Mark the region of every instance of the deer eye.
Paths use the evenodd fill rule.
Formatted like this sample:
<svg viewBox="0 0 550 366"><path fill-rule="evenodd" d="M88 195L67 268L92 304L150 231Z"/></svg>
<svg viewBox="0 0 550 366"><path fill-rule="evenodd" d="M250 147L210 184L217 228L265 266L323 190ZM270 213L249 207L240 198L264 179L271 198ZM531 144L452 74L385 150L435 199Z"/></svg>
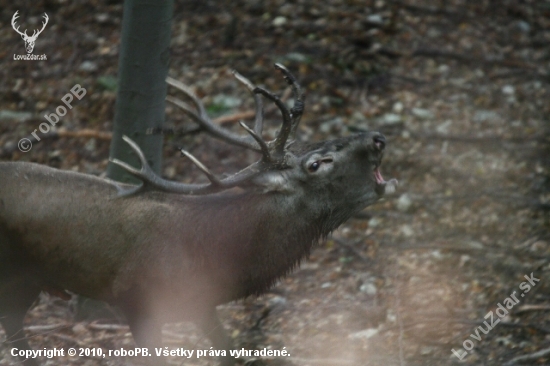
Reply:
<svg viewBox="0 0 550 366"><path fill-rule="evenodd" d="M316 172L320 166L322 164L318 161L315 161L308 166L308 170L311 172Z"/></svg>
<svg viewBox="0 0 550 366"><path fill-rule="evenodd" d="M333 158L331 157L325 157L323 158L315 161L308 165L308 171L312 173L317 171L321 166L324 163L329 163L333 162Z"/></svg>

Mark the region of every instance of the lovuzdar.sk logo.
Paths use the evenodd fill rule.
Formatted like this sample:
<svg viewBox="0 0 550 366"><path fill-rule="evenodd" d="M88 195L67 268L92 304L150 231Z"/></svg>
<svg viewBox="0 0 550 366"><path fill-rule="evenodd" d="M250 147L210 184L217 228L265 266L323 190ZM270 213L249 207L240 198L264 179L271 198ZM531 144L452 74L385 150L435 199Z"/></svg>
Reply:
<svg viewBox="0 0 550 366"><path fill-rule="evenodd" d="M40 55L36 55L32 54L35 46L36 39L42 32L45 28L49 20L48 15L44 12L44 20L42 23L42 28L39 30L34 30L32 35L28 36L26 28L24 32L19 31L20 26L16 25L16 21L18 17L18 11L16 11L12 17L11 24L13 28L22 38L24 42L27 54L19 55L14 54L14 60L46 60L47 58L45 54Z"/></svg>

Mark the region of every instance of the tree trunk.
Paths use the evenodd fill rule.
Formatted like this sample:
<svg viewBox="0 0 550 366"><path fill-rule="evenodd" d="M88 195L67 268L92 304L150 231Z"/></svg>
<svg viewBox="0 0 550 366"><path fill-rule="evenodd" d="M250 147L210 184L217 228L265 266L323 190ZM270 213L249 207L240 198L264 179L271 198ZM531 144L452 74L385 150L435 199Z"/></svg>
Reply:
<svg viewBox="0 0 550 366"><path fill-rule="evenodd" d="M120 47L116 105L112 139L110 149L110 159L116 158L137 167L141 166L139 160L121 137L126 134L140 146L152 168L158 173L160 172L162 153L162 134L146 135L148 128L163 126L165 115L165 101L167 85L165 80L168 72L170 54L169 50L173 9L173 0L124 0L122 28ZM78 296L77 305L77 320L117 317L116 312L102 302ZM110 163L107 169L107 176L114 180L129 183L140 183L138 180L119 167Z"/></svg>
<svg viewBox="0 0 550 366"><path fill-rule="evenodd" d="M146 135L147 128L162 127L165 116L165 101L167 86L165 80L167 75L170 55L169 49L173 8L173 0L124 0L122 31L120 48L117 93L113 134L110 150L110 158L116 158L137 167L140 166L138 159L122 139L122 135L127 135L141 147L151 166L156 172L160 172L162 152L162 134ZM108 178L129 183L139 183L136 179L114 164L109 164L107 172Z"/></svg>

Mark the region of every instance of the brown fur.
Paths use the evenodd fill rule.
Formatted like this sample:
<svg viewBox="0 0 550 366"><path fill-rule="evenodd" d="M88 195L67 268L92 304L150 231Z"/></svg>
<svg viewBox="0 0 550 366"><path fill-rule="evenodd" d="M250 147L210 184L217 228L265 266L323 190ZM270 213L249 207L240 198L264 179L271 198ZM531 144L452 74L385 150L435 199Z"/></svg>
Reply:
<svg viewBox="0 0 550 366"><path fill-rule="evenodd" d="M379 165L383 148L373 143L373 137L382 138L380 134L372 132L312 145L293 145L293 158L283 170L266 172L246 191L231 191L201 196L192 196L154 191L145 192L129 197L116 197L121 184L87 175L58 170L30 163L0 163L0 320L13 347L27 348L26 341L20 339L23 316L41 290L62 292L66 290L120 306L127 317L138 346L159 346L162 323L187 319L196 321L209 335L218 349L231 347L223 332L211 330L221 326L215 315L215 305L266 291L276 280L290 271L308 254L312 246L355 213L377 200L384 188L376 184L373 169ZM316 173L308 170L312 161L330 157ZM226 359L223 364L230 365L235 360Z"/></svg>

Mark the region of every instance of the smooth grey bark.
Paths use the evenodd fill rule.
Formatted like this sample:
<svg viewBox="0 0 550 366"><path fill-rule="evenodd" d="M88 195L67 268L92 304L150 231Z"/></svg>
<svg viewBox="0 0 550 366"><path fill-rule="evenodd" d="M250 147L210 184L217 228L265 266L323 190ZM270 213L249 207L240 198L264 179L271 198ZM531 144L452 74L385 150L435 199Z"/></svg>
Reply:
<svg viewBox="0 0 550 366"><path fill-rule="evenodd" d="M165 101L167 86L165 81L168 71L170 53L169 49L173 11L173 0L124 0L122 31L120 47L117 93L112 141L110 148L110 157L124 161L139 168L139 160L122 138L126 134L140 146L151 166L156 172L160 172L162 152L162 134L146 134L147 129L162 126L165 118ZM138 183L136 179L117 166L110 163L107 169L108 178L129 183Z"/></svg>
<svg viewBox="0 0 550 366"><path fill-rule="evenodd" d="M167 85L165 80L168 72L170 53L169 49L173 11L173 0L124 0L122 28L120 47L116 105L112 139L110 149L110 159L116 158L139 168L139 160L127 143L122 140L122 135L127 135L140 146L151 166L156 172L160 172L162 153L162 134L146 135L148 128L162 126L165 118L165 102ZM120 318L116 310L106 306L102 302L78 296L77 305L77 319ZM140 181L116 165L109 163L106 176L114 180L129 183L139 183Z"/></svg>

